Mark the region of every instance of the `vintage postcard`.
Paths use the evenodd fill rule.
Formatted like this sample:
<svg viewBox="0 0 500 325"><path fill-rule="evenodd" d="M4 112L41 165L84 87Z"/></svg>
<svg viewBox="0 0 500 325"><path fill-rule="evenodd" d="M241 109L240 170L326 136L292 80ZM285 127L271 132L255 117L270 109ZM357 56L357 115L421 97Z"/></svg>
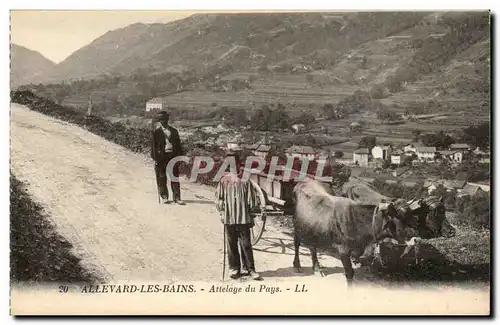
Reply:
<svg viewBox="0 0 500 325"><path fill-rule="evenodd" d="M487 11L302 11L285 12L91 11L45 11L11 10L10 129L10 315L491 315L490 159L491 155L491 13Z"/></svg>

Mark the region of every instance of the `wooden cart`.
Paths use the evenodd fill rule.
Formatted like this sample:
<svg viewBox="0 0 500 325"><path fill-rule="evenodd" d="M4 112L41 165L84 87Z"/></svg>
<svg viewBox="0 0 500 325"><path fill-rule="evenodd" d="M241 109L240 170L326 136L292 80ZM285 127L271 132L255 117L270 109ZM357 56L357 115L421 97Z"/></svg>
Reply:
<svg viewBox="0 0 500 325"><path fill-rule="evenodd" d="M260 198L261 202L265 202L266 212L263 218L261 211L257 211L254 220L255 224L251 231L252 245L255 245L261 238L265 230L266 220L266 216L281 215L292 216L292 210L293 204L292 200L293 190L297 183L294 179L294 174L298 175L298 171L292 170L292 178L285 180L284 177L277 175L269 178L267 174L263 172L259 173L252 173L249 178L252 184L257 191ZM307 177L312 178L315 176L307 174Z"/></svg>

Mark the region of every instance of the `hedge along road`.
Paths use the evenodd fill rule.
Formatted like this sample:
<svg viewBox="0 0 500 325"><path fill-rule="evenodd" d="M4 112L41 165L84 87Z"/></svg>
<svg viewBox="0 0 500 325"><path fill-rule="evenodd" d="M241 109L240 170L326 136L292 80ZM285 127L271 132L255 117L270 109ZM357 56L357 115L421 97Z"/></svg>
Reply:
<svg viewBox="0 0 500 325"><path fill-rule="evenodd" d="M11 108L11 170L18 179L28 184L28 190L35 200L42 204L55 223L60 234L73 244L75 256L82 258L83 266L108 281L220 281L222 274L223 228L213 202L214 192L212 188L181 179L181 194L187 205L159 205L152 160L143 154L137 154L93 134L79 127L33 111L25 106L12 103ZM268 275L277 280L284 277L292 280L293 243L290 237L278 231L271 225L255 249L256 269L264 276ZM341 266L338 260L329 258L326 265ZM344 278L343 271L334 275L343 284ZM303 256L303 263L306 268L310 263L310 257Z"/></svg>

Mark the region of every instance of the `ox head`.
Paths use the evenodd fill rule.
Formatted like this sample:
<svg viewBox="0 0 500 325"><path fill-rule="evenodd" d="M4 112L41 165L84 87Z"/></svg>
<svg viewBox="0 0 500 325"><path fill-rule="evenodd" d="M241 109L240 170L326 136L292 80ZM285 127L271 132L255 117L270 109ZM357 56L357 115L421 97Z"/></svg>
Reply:
<svg viewBox="0 0 500 325"><path fill-rule="evenodd" d="M405 228L403 224L398 217L398 212L395 207L394 202L386 202L382 201L375 209L374 213L373 222L373 228L375 240L379 240L387 237L396 239L400 243L404 243L405 237Z"/></svg>
<svg viewBox="0 0 500 325"><path fill-rule="evenodd" d="M398 200L396 209L398 210L400 220L402 220L404 224L413 229L420 237L427 238L432 238L442 236L452 236L455 234L455 230L449 223L446 218L446 211L443 197L436 197L431 196L424 199L415 199L407 202L403 200Z"/></svg>
<svg viewBox="0 0 500 325"><path fill-rule="evenodd" d="M421 212L425 205L424 199L416 199L409 201L402 199L398 199L394 202L395 206L396 211L397 209L398 218L407 226L414 229L418 229L421 222L421 216L420 210Z"/></svg>

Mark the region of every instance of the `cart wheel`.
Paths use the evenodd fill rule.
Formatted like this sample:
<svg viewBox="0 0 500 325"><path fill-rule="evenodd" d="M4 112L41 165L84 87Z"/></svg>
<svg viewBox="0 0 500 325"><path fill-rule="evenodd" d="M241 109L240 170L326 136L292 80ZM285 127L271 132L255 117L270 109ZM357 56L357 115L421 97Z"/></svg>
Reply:
<svg viewBox="0 0 500 325"><path fill-rule="evenodd" d="M265 229L266 219L265 215L264 218L261 213L260 216L256 216L254 219L254 225L251 229L251 240L252 246L257 244L257 243L261 238ZM267 201L264 193L260 187L254 181L250 180L250 182L252 186L256 191L259 198L260 203L264 204L265 205Z"/></svg>
<svg viewBox="0 0 500 325"><path fill-rule="evenodd" d="M265 229L266 217L259 216L254 218L254 227L252 227L251 232L251 240L252 246L256 245L262 236L263 233Z"/></svg>

